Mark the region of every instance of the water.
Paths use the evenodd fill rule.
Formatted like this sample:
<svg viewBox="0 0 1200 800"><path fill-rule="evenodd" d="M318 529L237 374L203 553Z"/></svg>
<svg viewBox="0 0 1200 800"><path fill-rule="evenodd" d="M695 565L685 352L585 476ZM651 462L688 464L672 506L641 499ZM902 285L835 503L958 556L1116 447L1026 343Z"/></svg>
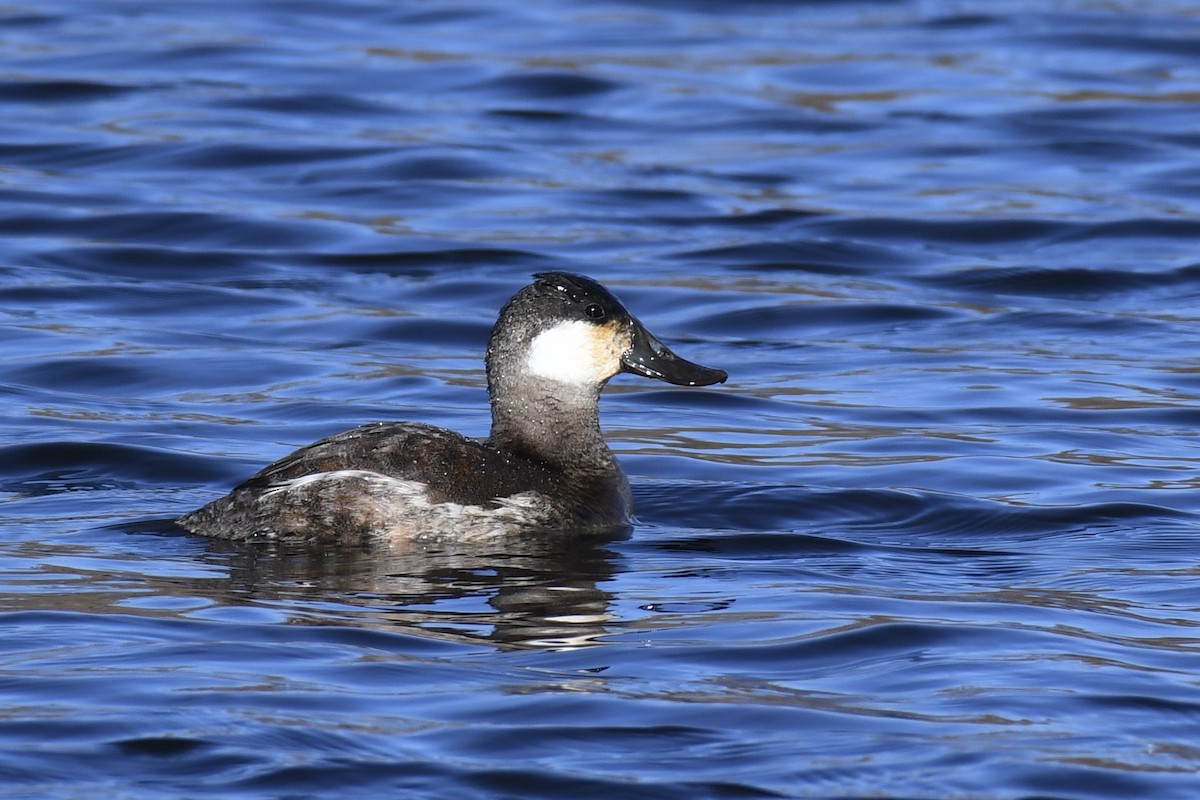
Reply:
<svg viewBox="0 0 1200 800"><path fill-rule="evenodd" d="M0 786L11 797L563 797L1194 798L1200 790L1200 576L1196 556L1200 451L1200 170L1200 17L1175 2L597 3L537 2L48 2L0 8L0 698ZM408 553L232 546L182 535L167 523L294 447L369 419L419 419L482 435L488 426L481 353L497 309L535 270L581 270L609 284L653 331L687 357L730 370L728 385L684 391L623 376L605 394L602 419L633 481L639 521L627 537L416 549Z"/></svg>

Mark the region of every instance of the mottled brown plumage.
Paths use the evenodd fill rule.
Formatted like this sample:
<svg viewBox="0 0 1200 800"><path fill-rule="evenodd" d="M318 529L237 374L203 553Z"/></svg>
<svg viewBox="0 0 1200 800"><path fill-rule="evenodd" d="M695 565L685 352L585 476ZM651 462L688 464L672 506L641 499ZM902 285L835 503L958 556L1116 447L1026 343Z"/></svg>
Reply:
<svg viewBox="0 0 1200 800"><path fill-rule="evenodd" d="M186 529L227 538L360 539L364 537L478 536L505 532L499 529L517 524L534 530L564 523L583 530L616 528L626 523L630 512L627 485L617 467L567 472L551 465L442 428L419 423L380 422L364 425L306 446L257 473L227 495L180 519ZM503 499L532 492L543 498L575 497L571 506L553 513L534 502L505 511ZM418 492L424 497L420 504L456 506L443 515L414 512L412 505ZM421 485L406 489L400 481Z"/></svg>

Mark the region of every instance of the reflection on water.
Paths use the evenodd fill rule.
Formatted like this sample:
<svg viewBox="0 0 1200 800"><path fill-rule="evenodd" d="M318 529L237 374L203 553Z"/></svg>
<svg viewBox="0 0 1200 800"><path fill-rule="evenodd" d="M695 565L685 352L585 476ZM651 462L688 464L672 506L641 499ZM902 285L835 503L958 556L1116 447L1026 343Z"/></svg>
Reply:
<svg viewBox="0 0 1200 800"><path fill-rule="evenodd" d="M214 605L276 608L289 622L319 624L330 622L503 646L557 648L592 645L606 633L611 594L599 587L614 577L618 555L605 547L616 540L610 536L498 538L484 542L413 543L407 547L365 543L358 548L279 543L241 543L190 538L169 519L108 526L101 544L55 544L34 541L8 551L6 581L25 590L0 598L0 611L34 608L105 613L121 610L174 615ZM159 537L179 538L183 553L173 561L160 560ZM136 545L107 538L121 532L137 537ZM111 551L125 548L144 552L119 558Z"/></svg>
<svg viewBox="0 0 1200 800"><path fill-rule="evenodd" d="M229 578L221 582L229 597L253 598L255 602L278 603L297 613L304 610L311 599L318 598L318 620L340 619L351 624L368 624L421 634L508 646L566 647L583 646L604 635L611 595L598 586L613 577L615 555L593 536L580 539L498 540L481 543L416 543L406 549L367 545L360 548L289 547L281 545L239 545L213 541L208 548L228 562ZM340 598L341 609L319 600L332 596Z"/></svg>

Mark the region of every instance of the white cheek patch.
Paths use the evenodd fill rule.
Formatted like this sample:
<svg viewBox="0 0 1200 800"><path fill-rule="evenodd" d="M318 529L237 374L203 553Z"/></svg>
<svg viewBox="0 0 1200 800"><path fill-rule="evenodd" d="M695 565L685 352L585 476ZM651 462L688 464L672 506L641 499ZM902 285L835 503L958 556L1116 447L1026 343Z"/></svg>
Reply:
<svg viewBox="0 0 1200 800"><path fill-rule="evenodd" d="M619 363L599 363L617 361L609 355L600 338L608 338L597 325L580 321L571 321L561 323L537 335L532 341L527 359L527 369L533 375L561 382L584 385L598 384L619 371Z"/></svg>

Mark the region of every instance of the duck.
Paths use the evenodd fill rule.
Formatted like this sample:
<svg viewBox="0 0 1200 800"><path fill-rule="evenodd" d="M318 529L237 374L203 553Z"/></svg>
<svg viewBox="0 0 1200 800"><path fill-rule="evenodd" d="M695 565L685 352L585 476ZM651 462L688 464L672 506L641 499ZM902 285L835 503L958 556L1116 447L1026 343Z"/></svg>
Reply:
<svg viewBox="0 0 1200 800"><path fill-rule="evenodd" d="M485 360L492 424L487 438L475 438L420 422L371 422L309 444L265 467L225 495L175 520L190 533L226 540L285 540L319 542L408 542L425 539L471 539L533 532L596 533L629 528L633 512L630 484L602 433L598 416L601 390L616 374L629 373L675 385L699 387L725 382L727 371L695 364L675 354L634 317L611 291L587 276L558 271L538 273L503 306L489 337Z"/></svg>

